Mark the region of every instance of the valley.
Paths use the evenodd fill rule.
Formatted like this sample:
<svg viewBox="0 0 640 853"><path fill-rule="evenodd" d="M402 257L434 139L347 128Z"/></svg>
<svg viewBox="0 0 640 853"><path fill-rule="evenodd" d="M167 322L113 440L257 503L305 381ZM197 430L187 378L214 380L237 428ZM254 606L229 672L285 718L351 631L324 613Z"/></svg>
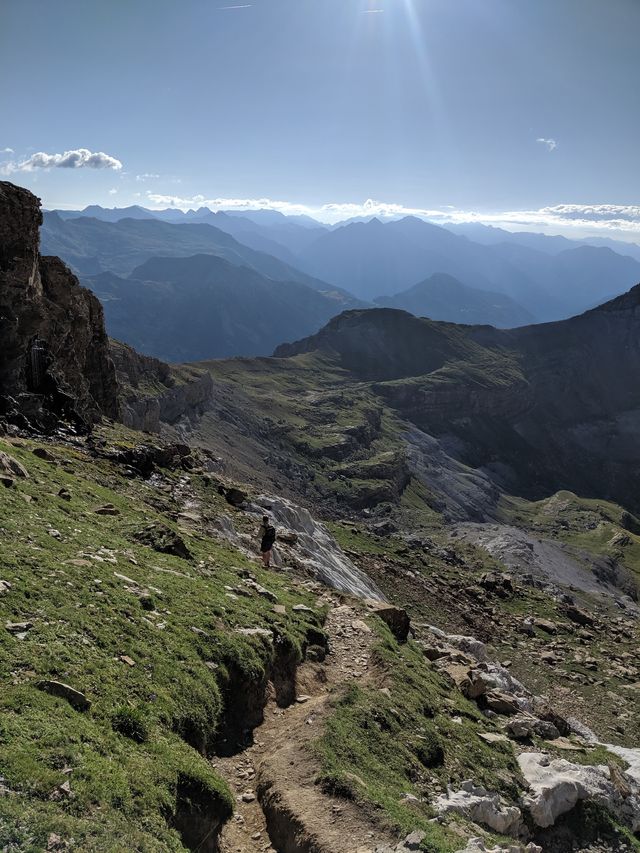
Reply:
<svg viewBox="0 0 640 853"><path fill-rule="evenodd" d="M197 851L231 853L480 853L587 853L640 850L639 606L640 542L636 449L638 288L574 319L508 330L428 320L394 308L350 308L301 340L279 346L273 355L168 364L106 337L101 304L62 263L38 252L39 206L32 194L2 182L0 293L3 330L0 370L0 661L3 677L0 731L0 847L8 851ZM272 567L261 566L256 531L267 512L278 533ZM196 279L215 268L228 283L241 268L205 252ZM182 259L143 262L164 283Z"/></svg>

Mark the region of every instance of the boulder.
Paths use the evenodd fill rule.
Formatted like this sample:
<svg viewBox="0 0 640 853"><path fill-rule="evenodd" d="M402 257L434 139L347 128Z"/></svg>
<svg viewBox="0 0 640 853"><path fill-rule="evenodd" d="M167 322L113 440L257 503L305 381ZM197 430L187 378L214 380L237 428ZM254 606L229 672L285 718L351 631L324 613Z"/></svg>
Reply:
<svg viewBox="0 0 640 853"><path fill-rule="evenodd" d="M510 598L514 593L514 588L511 574L495 572L489 572L482 575L479 581L479 585L485 590L502 598Z"/></svg>
<svg viewBox="0 0 640 853"><path fill-rule="evenodd" d="M512 715L516 714L521 710L514 696L499 690L494 689L482 695L482 703L485 708L501 715Z"/></svg>
<svg viewBox="0 0 640 853"><path fill-rule="evenodd" d="M594 618L587 612L572 604L565 604L562 608L562 613L573 622L583 627L588 626L593 626L595 622Z"/></svg>
<svg viewBox="0 0 640 853"><path fill-rule="evenodd" d="M523 803L537 826L545 828L553 825L558 817L572 810L580 800L591 799L607 808L635 832L640 828L640 801L638 785L627 774L622 774L626 786L622 791L617 778L613 779L610 770L606 765L592 766L575 764L563 759L552 760L547 753L527 752L518 755L518 761L530 793L523 795Z"/></svg>
<svg viewBox="0 0 640 853"><path fill-rule="evenodd" d="M530 716L519 715L512 718L507 722L506 728L510 736L517 740L526 740L530 739L535 735L545 739L553 740L559 737L560 733L553 723Z"/></svg>
<svg viewBox="0 0 640 853"><path fill-rule="evenodd" d="M400 643L406 643L410 629L410 618L405 610L394 605L382 602L369 600L367 604L372 613L382 619L388 626L396 640Z"/></svg>
<svg viewBox="0 0 640 853"><path fill-rule="evenodd" d="M116 516L120 514L120 510L112 504L104 504L106 505L99 506L94 509L94 513L99 515L108 516Z"/></svg>
<svg viewBox="0 0 640 853"><path fill-rule="evenodd" d="M18 461L3 451L0 451L0 474L9 478L19 478L26 479L29 475L27 469Z"/></svg>
<svg viewBox="0 0 640 853"><path fill-rule="evenodd" d="M35 447L32 452L34 456L48 462L52 463L56 463L56 458L50 452L47 448L43 447Z"/></svg>
<svg viewBox="0 0 640 853"><path fill-rule="evenodd" d="M434 806L437 811L443 814L454 812L463 816L474 822L488 827L499 834L517 836L523 832L524 824L521 811L518 807L506 804L497 793L490 792L480 786L476 786L470 781L464 781L459 791L455 791L450 788L447 793L438 797L435 801Z"/></svg>
<svg viewBox="0 0 640 853"><path fill-rule="evenodd" d="M223 493L226 500L229 504L235 507L240 507L244 505L247 499L247 494L243 491L234 487L223 489Z"/></svg>
<svg viewBox="0 0 640 853"><path fill-rule="evenodd" d="M62 682L51 680L42 680L36 683L36 687L41 690L59 698L65 699L68 703L78 711L85 712L89 710L91 706L91 702L83 693L68 685Z"/></svg>
<svg viewBox="0 0 640 853"><path fill-rule="evenodd" d="M182 538L174 531L159 523L155 523L147 526L135 534L135 539L139 542L148 546L160 553L164 553L180 557L186 560L192 559L192 555Z"/></svg>

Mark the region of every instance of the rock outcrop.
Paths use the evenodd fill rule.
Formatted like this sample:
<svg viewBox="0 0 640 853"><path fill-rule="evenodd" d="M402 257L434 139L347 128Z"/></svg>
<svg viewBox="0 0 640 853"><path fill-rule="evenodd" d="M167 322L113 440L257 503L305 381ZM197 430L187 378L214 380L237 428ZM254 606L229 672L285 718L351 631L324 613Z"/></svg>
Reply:
<svg viewBox="0 0 640 853"><path fill-rule="evenodd" d="M0 182L0 415L21 426L29 424L39 429L51 429L60 417L85 428L104 415L113 418L117 416L117 385L100 303L58 258L39 255L39 227L42 221L39 199L27 190L6 182Z"/></svg>
<svg viewBox="0 0 640 853"><path fill-rule="evenodd" d="M160 432L164 423L173 426L183 422L189 424L207 409L213 394L213 381L210 373L195 367L182 368L179 382L172 367L158 359L142 355L129 346L112 340L110 344L112 357L115 364L120 394L120 420L127 426L133 429L156 433Z"/></svg>

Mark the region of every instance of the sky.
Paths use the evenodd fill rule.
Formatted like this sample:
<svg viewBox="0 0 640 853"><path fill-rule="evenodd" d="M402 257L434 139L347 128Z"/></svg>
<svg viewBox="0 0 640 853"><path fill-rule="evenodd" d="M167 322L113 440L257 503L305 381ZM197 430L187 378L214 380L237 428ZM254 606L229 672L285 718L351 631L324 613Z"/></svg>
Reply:
<svg viewBox="0 0 640 853"><path fill-rule="evenodd" d="M640 0L78 0L0 0L0 177L31 188L48 208L76 208L91 204L230 208L265 206L333 221L363 214L416 213L441 221L477 221L571 236L593 234L640 241L640 63L636 57L640 26Z"/></svg>

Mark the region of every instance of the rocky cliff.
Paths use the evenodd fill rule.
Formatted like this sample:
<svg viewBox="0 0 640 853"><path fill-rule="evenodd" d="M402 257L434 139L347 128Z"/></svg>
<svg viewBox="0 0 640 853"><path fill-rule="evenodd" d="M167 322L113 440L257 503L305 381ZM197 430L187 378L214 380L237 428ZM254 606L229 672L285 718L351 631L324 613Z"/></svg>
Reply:
<svg viewBox="0 0 640 853"><path fill-rule="evenodd" d="M195 366L171 366L157 359L142 355L129 346L112 340L110 344L118 380L120 400L120 420L131 429L160 433L163 424L173 426L196 419L208 408L213 394L213 381L210 373Z"/></svg>
<svg viewBox="0 0 640 853"><path fill-rule="evenodd" d="M103 415L115 418L118 410L116 377L99 301L87 290L79 285L78 280L58 258L41 256L39 252L40 201L31 192L7 182L0 182L0 412L8 420L48 430L61 417L80 427L86 427Z"/></svg>

